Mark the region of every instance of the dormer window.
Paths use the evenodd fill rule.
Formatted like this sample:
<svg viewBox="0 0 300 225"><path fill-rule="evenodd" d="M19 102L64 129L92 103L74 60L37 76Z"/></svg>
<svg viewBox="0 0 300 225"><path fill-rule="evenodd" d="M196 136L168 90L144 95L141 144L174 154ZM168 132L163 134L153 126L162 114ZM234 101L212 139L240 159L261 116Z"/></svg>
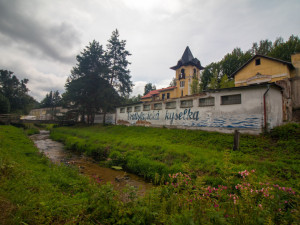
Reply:
<svg viewBox="0 0 300 225"><path fill-rule="evenodd" d="M255 65L257 66L261 64L261 62L260 58L259 58L255 60Z"/></svg>
<svg viewBox="0 0 300 225"><path fill-rule="evenodd" d="M185 70L183 69L181 69L181 72L179 76L179 81L181 79L185 79Z"/></svg>

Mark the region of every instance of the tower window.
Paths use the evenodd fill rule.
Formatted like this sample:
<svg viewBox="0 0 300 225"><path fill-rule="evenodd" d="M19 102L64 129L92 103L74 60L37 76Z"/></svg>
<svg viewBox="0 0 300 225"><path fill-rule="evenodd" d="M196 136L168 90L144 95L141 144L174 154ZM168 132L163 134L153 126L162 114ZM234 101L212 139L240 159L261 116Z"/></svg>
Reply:
<svg viewBox="0 0 300 225"><path fill-rule="evenodd" d="M179 76L179 79L185 79L185 70L183 69L181 69L181 72Z"/></svg>
<svg viewBox="0 0 300 225"><path fill-rule="evenodd" d="M255 60L255 65L257 66L261 64L261 62L260 58Z"/></svg>
<svg viewBox="0 0 300 225"><path fill-rule="evenodd" d="M185 85L185 81L180 81L180 87L184 87Z"/></svg>

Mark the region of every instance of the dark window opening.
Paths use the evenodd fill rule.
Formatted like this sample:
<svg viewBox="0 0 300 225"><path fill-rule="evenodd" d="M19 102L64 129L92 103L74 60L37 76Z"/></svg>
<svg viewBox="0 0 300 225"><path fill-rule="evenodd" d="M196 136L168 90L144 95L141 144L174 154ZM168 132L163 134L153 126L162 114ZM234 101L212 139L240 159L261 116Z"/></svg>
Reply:
<svg viewBox="0 0 300 225"><path fill-rule="evenodd" d="M185 79L185 70L183 69L181 69L181 72L179 76L179 81L181 79Z"/></svg>
<svg viewBox="0 0 300 225"><path fill-rule="evenodd" d="M162 100L166 99L165 98L165 94L162 94Z"/></svg>
<svg viewBox="0 0 300 225"><path fill-rule="evenodd" d="M213 97L209 97L207 98L200 98L199 101L199 107L212 106L216 105L215 104L215 98Z"/></svg>
<svg viewBox="0 0 300 225"><path fill-rule="evenodd" d="M239 104L241 104L241 94L235 94L237 95L233 95L221 96L221 105Z"/></svg>
<svg viewBox="0 0 300 225"><path fill-rule="evenodd" d="M171 98L170 97L170 93L167 93L167 99Z"/></svg>
<svg viewBox="0 0 300 225"><path fill-rule="evenodd" d="M261 64L261 63L260 59L256 59L255 62L255 64L256 66Z"/></svg>

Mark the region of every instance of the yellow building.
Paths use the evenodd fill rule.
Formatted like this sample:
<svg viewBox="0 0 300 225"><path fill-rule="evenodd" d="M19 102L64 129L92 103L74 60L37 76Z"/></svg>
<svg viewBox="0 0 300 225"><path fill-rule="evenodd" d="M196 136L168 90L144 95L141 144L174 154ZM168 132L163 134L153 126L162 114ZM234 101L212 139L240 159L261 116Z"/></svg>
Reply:
<svg viewBox="0 0 300 225"><path fill-rule="evenodd" d="M293 63L288 62L274 58L269 57L261 55L255 55L247 62L235 72L230 76L234 76L235 80L235 87L242 86L246 86L251 84L255 84L267 82L270 83L289 78L292 78L296 76L296 70ZM292 55L292 62L297 60L300 56L300 54Z"/></svg>
<svg viewBox="0 0 300 225"><path fill-rule="evenodd" d="M175 74L176 86L174 86L157 90L151 91L141 98L142 101L147 101L166 100L172 98L176 98L191 95L191 84L194 77L200 79L200 71L205 68L202 67L200 61L196 58L194 58L188 46L187 46L181 58L175 66L171 67L171 69L175 70Z"/></svg>

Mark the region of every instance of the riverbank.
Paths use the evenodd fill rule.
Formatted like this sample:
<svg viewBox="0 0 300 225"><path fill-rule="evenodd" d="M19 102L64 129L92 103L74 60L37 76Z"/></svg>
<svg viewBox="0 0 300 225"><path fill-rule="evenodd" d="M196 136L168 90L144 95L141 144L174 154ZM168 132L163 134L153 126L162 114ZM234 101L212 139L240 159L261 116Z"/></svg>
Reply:
<svg viewBox="0 0 300 225"><path fill-rule="evenodd" d="M232 173L236 173L245 169L249 171L255 169L259 179L271 183L275 182L283 186L291 186L299 190L300 186L300 169L299 164L300 156L299 152L300 146L300 124L290 124L276 129L270 134L258 136L245 135L241 135L240 144L240 149L237 151L232 151L233 141L233 135L192 130L185 130L158 128L142 127L110 126L75 127L64 127L53 129L50 136L55 140L63 142L67 148L83 153L95 159L104 163L108 166L121 166L126 170L158 183L168 181L168 174L180 172L188 173L194 178L200 178L207 185L215 186L224 185L227 177L232 176Z"/></svg>
<svg viewBox="0 0 300 225"><path fill-rule="evenodd" d="M153 189L144 197L138 198L135 191L128 187L127 191L128 201L121 201L119 195L111 185L102 185L79 174L78 170L61 165L55 165L43 155L39 154L32 142L25 134L23 130L8 126L0 126L0 208L1 212L0 219L0 224L148 224L264 224L268 222L279 224L292 224L299 221L299 193L294 187L270 184L259 178L257 171L253 170L244 170L237 172L231 172L231 176L225 178L226 185L212 186L205 185L202 179L195 179L187 174L177 173L168 175L169 183L163 184ZM74 133L73 138L79 130L83 130L79 137L88 139L89 134L87 130L92 129L95 133L100 127L65 130L66 134ZM148 132L159 137L160 133L155 129ZM114 132L110 126L105 132L111 136ZM128 130L126 135L130 136L133 131ZM64 127L56 130L64 131ZM115 145L123 146L122 142ZM100 138L97 143L102 143Z"/></svg>

